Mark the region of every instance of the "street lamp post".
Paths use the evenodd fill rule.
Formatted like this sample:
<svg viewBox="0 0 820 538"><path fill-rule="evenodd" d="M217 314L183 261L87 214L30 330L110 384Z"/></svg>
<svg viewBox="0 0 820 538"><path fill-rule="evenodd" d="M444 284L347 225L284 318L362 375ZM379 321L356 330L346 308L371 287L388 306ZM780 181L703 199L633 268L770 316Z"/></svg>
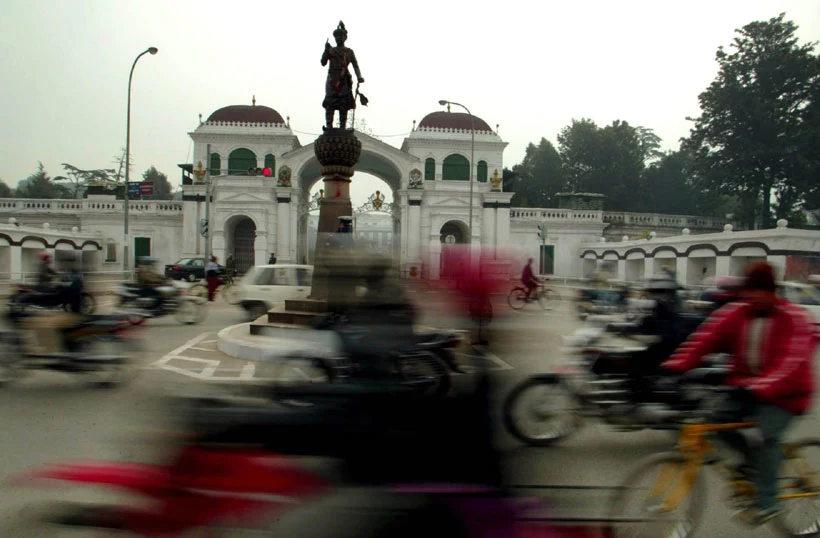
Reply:
<svg viewBox="0 0 820 538"><path fill-rule="evenodd" d="M127 127L126 144L125 167L124 211L124 231L123 254L123 270L127 271L129 267L128 252L128 248L129 240L128 236L129 232L129 195L128 190L130 175L130 126L131 104L131 86L134 69L139 59L147 53L154 55L159 51L156 47L149 47L135 58L130 71L128 86L127 109Z"/></svg>
<svg viewBox="0 0 820 538"><path fill-rule="evenodd" d="M472 227L473 221L472 217L473 211L473 191L474 193L473 178L474 152L475 140L474 117L468 108L462 104L445 100L440 100L439 104L443 106L446 105L453 105L458 106L464 109L470 117L471 125L471 154L469 166L468 181L469 179L469 200L468 233L467 243L472 244Z"/></svg>

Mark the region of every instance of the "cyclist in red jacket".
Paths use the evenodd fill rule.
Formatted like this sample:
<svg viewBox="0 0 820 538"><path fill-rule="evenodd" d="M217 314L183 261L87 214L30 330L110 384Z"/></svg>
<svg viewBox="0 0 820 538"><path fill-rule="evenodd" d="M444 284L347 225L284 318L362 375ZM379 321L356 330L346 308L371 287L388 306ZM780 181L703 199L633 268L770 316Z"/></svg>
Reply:
<svg viewBox="0 0 820 538"><path fill-rule="evenodd" d="M522 284L526 287L527 293L525 300L529 301L532 292L537 289L538 285L542 282L534 275L532 268L533 259L529 258L527 263L524 268L522 273L521 280Z"/></svg>
<svg viewBox="0 0 820 538"><path fill-rule="evenodd" d="M704 356L715 353L731 354L731 369L726 383L738 387L738 399L746 404L736 420L748 417L758 423L764 442L758 450L751 450L740 432L727 432L726 441L745 456L745 468L755 470L759 496L756 506L740 513L741 518L752 524L761 524L781 514L777 503L777 474L781 459L781 439L794 417L807 412L814 389L814 382L812 361L816 344L813 321L805 310L777 297L774 270L767 262L759 262L749 269L741 295L744 300L727 305L716 312L661 366L665 369L680 373L696 367Z"/></svg>

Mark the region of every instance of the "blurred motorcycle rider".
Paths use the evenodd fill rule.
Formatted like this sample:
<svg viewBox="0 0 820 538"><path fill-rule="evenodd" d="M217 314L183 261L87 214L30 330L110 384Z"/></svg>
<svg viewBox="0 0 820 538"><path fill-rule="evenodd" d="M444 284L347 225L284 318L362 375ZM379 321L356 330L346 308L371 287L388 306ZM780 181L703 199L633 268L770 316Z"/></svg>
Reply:
<svg viewBox="0 0 820 538"><path fill-rule="evenodd" d="M161 294L158 288L166 283L166 279L154 270L156 265L156 259L152 257L140 257L137 261L137 265L135 275L137 284L140 286L143 296L147 298L155 298L149 309L157 309L162 299Z"/></svg>
<svg viewBox="0 0 820 538"><path fill-rule="evenodd" d="M57 272L51 267L51 255L47 252L43 252L39 254L40 262L37 273L37 281L36 279L37 286L40 291L48 291L51 286L53 279L58 276Z"/></svg>
<svg viewBox="0 0 820 538"><path fill-rule="evenodd" d="M84 282L78 259L66 260L66 272L61 278L54 291L64 297L65 304L69 306L68 311L48 311L32 317L26 324L26 328L35 332L37 339L34 353L56 353L62 351L62 343L61 330L76 326L82 319L81 313L82 309L82 297L84 290Z"/></svg>
<svg viewBox="0 0 820 538"><path fill-rule="evenodd" d="M639 400L649 398L650 394L646 378L656 371L657 367L672 354L683 341L682 323L678 295L679 286L674 279L652 279L644 287L648 299L655 302L651 313L643 318L639 324L629 325L615 331L622 334L651 336L655 337L655 341L642 351L631 357L626 371L633 379L633 385Z"/></svg>

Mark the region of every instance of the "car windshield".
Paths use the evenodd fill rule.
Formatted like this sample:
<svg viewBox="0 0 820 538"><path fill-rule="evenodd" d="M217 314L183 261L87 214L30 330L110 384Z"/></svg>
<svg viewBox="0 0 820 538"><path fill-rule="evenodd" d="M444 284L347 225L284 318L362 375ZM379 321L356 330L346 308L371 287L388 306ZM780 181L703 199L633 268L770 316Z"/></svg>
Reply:
<svg viewBox="0 0 820 538"><path fill-rule="evenodd" d="M191 263L192 259L188 258L184 258L186 259L182 259L176 262L176 265L187 265Z"/></svg>

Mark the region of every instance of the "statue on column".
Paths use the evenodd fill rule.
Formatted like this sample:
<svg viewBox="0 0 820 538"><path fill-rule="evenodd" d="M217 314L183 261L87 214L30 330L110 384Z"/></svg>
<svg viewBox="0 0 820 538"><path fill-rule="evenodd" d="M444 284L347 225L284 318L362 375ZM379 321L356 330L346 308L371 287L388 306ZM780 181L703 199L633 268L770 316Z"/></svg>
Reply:
<svg viewBox="0 0 820 538"><path fill-rule="evenodd" d="M321 61L322 67L329 64L326 85L326 94L323 103L326 113L326 123L324 130L333 129L334 112L339 111L340 129L346 129L348 110L355 110L357 96L363 106L367 106L368 101L366 97L358 92L358 85L364 82L353 50L344 45L348 35L343 22L340 21L338 27L333 33L337 45L333 48L327 41ZM352 77L348 69L348 65L352 65L356 75L358 83L354 94Z"/></svg>

